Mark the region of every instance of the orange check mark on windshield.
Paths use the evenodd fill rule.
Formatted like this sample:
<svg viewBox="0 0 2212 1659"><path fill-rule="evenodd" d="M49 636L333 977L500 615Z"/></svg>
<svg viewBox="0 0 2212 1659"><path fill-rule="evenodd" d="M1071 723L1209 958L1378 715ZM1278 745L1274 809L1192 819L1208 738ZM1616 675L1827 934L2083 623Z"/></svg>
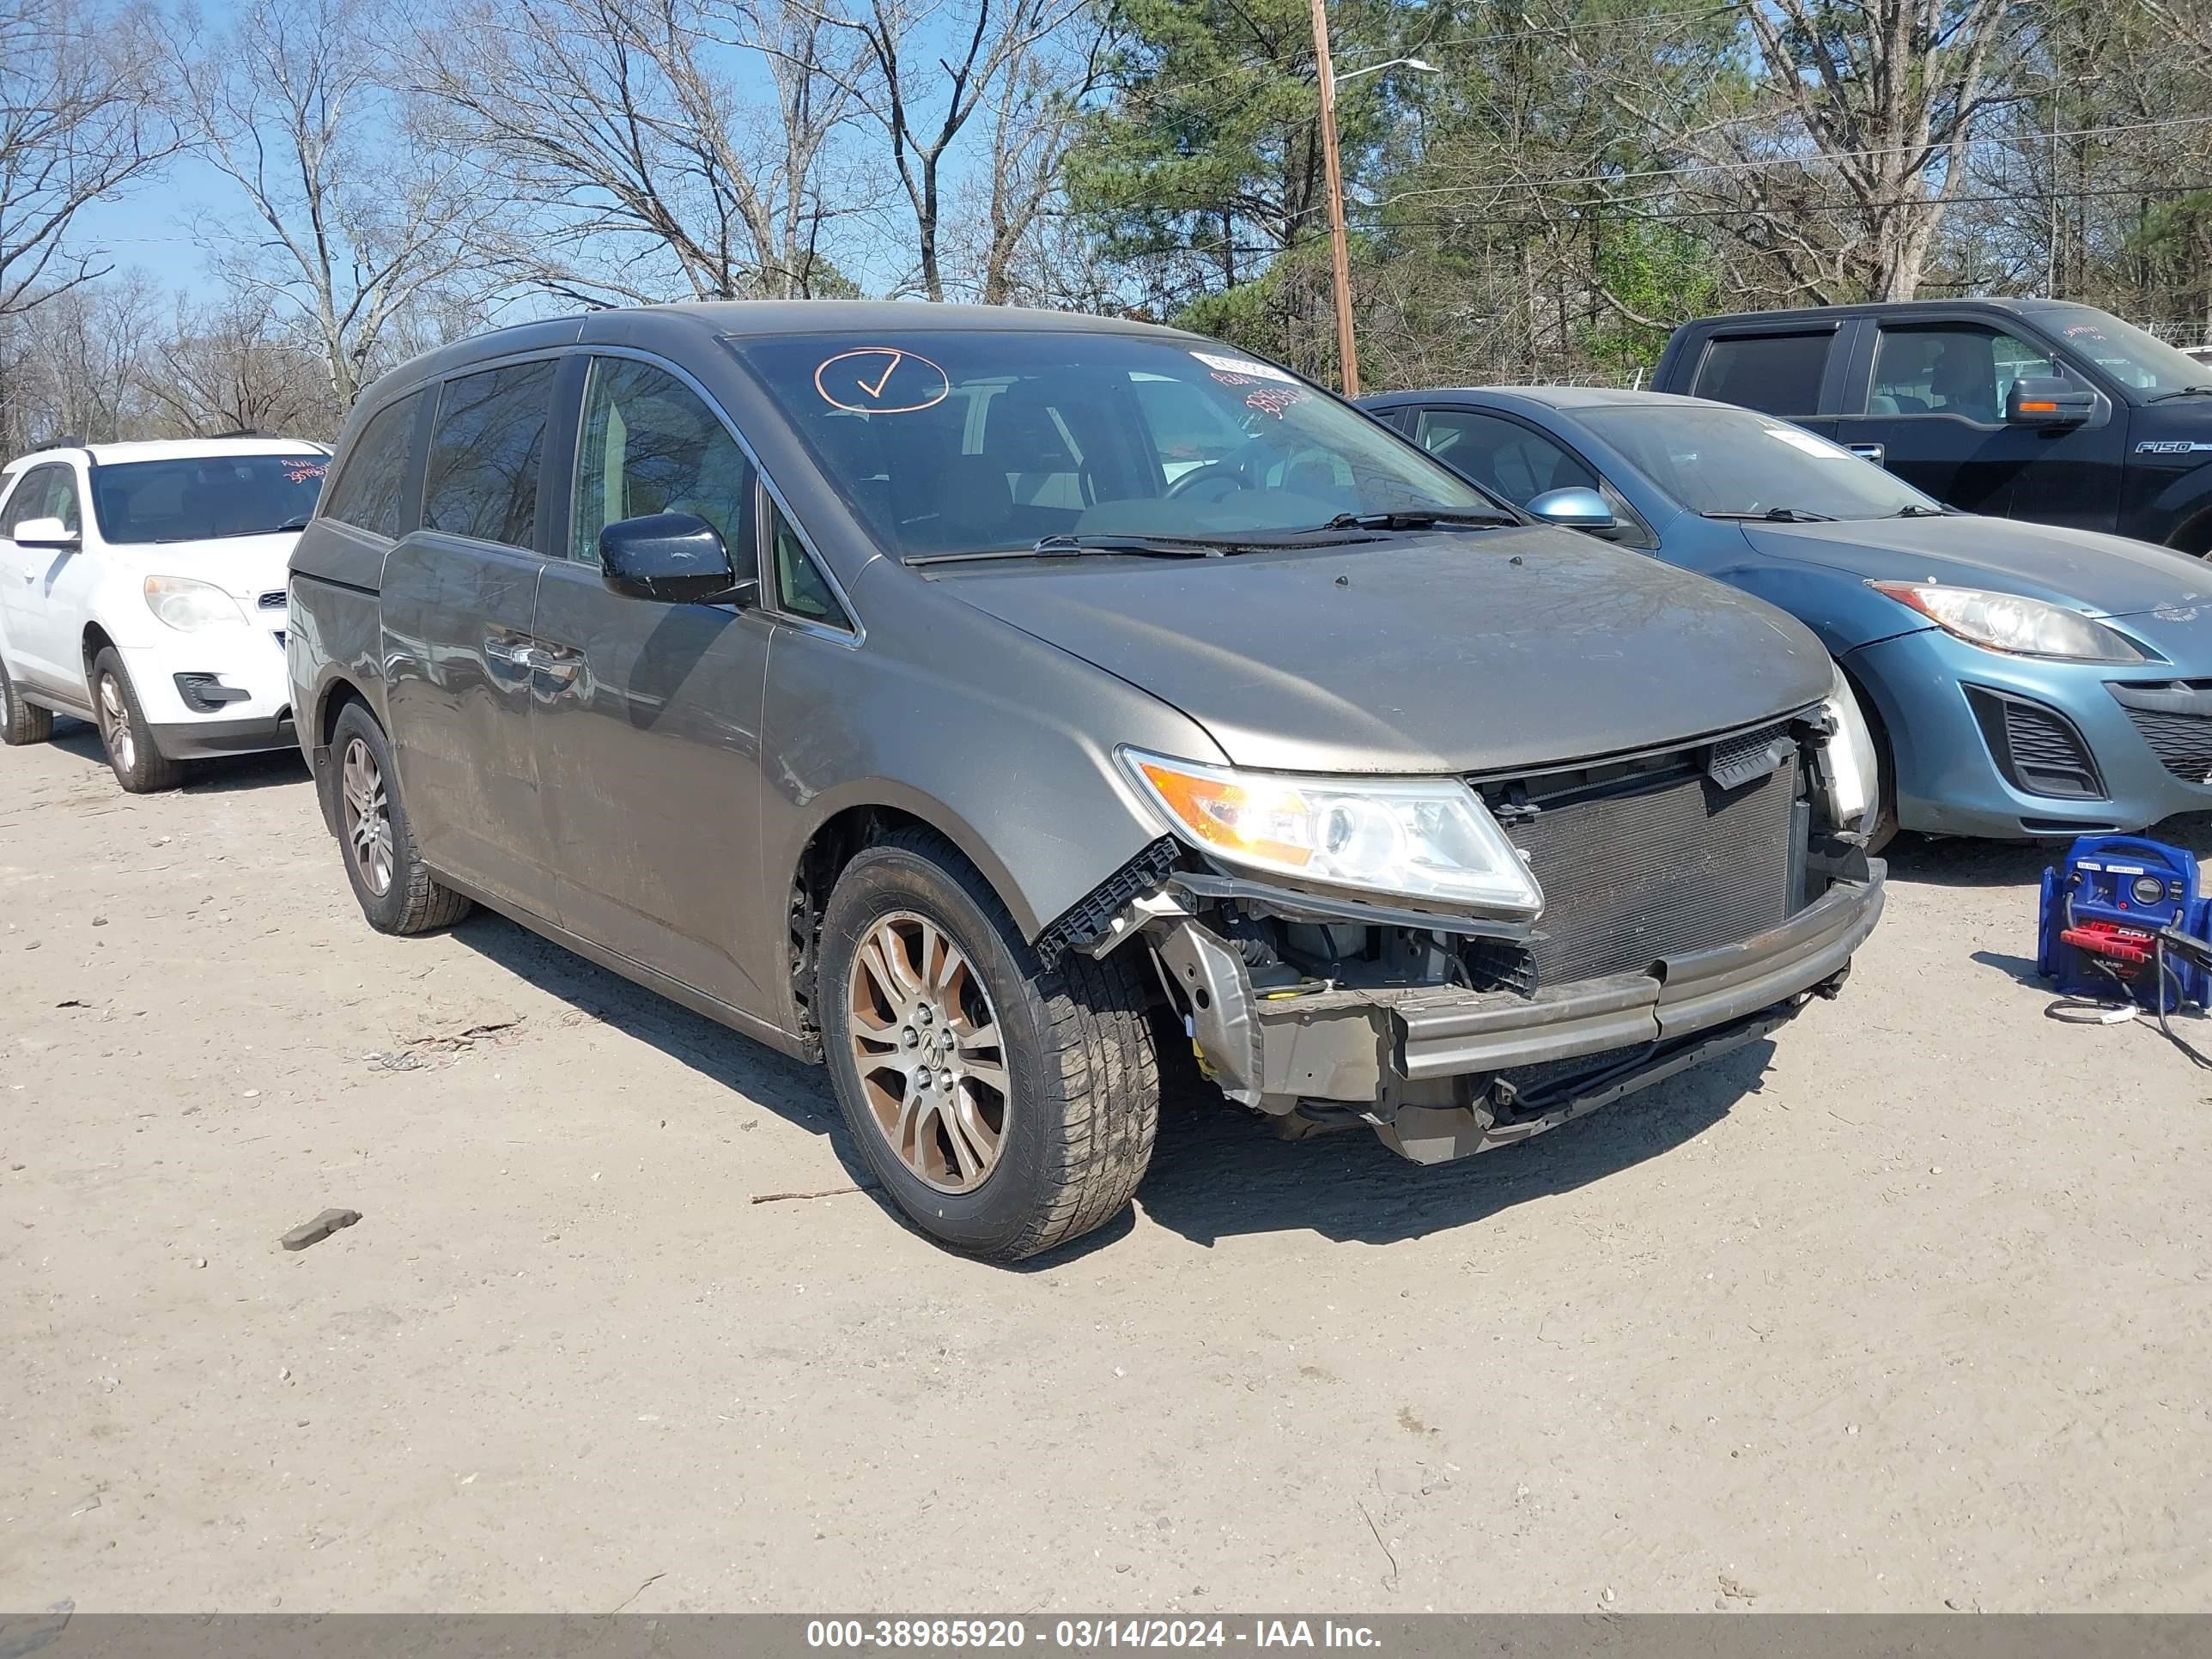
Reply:
<svg viewBox="0 0 2212 1659"><path fill-rule="evenodd" d="M859 385L871 398L879 398L883 394L889 380L902 359L903 353L894 350L888 353L890 361L876 382L871 385L862 377L855 377Z"/></svg>

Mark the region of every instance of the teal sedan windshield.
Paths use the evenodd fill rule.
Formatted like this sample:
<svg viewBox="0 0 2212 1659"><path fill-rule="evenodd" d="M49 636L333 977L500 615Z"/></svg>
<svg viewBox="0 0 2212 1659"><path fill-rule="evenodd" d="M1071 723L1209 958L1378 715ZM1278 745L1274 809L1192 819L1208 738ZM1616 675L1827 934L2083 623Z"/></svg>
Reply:
<svg viewBox="0 0 2212 1659"><path fill-rule="evenodd" d="M1756 518L1797 516L1842 520L1905 516L1942 510L1933 500L1881 468L1790 422L1740 409L1683 404L1594 408L1574 411L1575 418L1614 447L1661 489L1691 512L1712 516Z"/></svg>
<svg viewBox="0 0 2212 1659"><path fill-rule="evenodd" d="M1114 331L922 330L890 337L781 337L731 343L807 443L828 477L897 558L1030 548L1054 537L1266 541L1324 529L1346 516L1440 514L1480 522L1515 521L1486 497L1382 427L1276 367L1206 342Z"/></svg>

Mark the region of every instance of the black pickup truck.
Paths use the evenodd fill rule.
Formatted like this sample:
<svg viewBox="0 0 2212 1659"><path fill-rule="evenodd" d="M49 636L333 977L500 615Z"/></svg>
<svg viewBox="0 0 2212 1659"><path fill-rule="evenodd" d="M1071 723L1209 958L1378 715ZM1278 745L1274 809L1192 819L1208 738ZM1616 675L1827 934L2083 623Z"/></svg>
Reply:
<svg viewBox="0 0 2212 1659"><path fill-rule="evenodd" d="M2115 532L2203 556L2212 552L2212 370L2141 329L2094 307L2063 301L2027 299L1903 302L1759 313L1698 319L1676 329L1656 371L1652 389L1714 398L1786 417L1881 464L1936 498L1966 511Z"/></svg>

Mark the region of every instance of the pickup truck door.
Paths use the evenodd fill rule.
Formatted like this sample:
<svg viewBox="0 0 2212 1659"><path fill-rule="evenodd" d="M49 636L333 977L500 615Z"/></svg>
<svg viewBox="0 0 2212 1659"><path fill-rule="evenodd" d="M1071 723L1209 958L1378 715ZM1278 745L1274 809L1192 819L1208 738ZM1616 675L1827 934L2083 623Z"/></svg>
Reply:
<svg viewBox="0 0 2212 1659"><path fill-rule="evenodd" d="M2061 375L2087 386L2091 382L2052 347L2027 333L1964 319L1870 324L1875 338L1856 356L1864 375L1845 389L1845 410L1836 422L1836 441L1876 459L1917 489L1962 510L2109 532L2116 526L2125 428L2100 391L2096 412L2081 426L2065 428L2014 427L2004 422L2005 399L2014 380L2024 375Z"/></svg>

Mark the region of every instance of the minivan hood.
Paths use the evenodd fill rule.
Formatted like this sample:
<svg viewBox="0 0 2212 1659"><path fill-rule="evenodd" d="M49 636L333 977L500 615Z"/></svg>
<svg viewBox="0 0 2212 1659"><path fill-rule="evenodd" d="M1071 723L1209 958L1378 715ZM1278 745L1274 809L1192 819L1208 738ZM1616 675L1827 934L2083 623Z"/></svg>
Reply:
<svg viewBox="0 0 2212 1659"><path fill-rule="evenodd" d="M261 593L285 591L289 578L288 560L300 532L289 531L266 534L164 543L112 544L106 551L129 562L130 568L143 575L164 575L193 579L214 584L247 605L249 614Z"/></svg>
<svg viewBox="0 0 2212 1659"><path fill-rule="evenodd" d="M2057 603L2094 616L2125 617L2172 606L2212 603L2212 568L2203 562L2155 545L2107 534L1984 516L1960 514L1937 518L1746 525L1745 531L1753 547L1769 557L1821 564L1871 580L1938 583L1983 587Z"/></svg>
<svg viewBox="0 0 2212 1659"><path fill-rule="evenodd" d="M1389 538L1348 546L1174 561L1121 557L945 567L937 577L948 594L1159 696L1204 726L1235 764L1308 772L1456 773L1514 769L1657 746L1755 722L1820 699L1830 690L1832 672L1825 650L1802 625L1750 596L1572 532L1529 527Z"/></svg>

